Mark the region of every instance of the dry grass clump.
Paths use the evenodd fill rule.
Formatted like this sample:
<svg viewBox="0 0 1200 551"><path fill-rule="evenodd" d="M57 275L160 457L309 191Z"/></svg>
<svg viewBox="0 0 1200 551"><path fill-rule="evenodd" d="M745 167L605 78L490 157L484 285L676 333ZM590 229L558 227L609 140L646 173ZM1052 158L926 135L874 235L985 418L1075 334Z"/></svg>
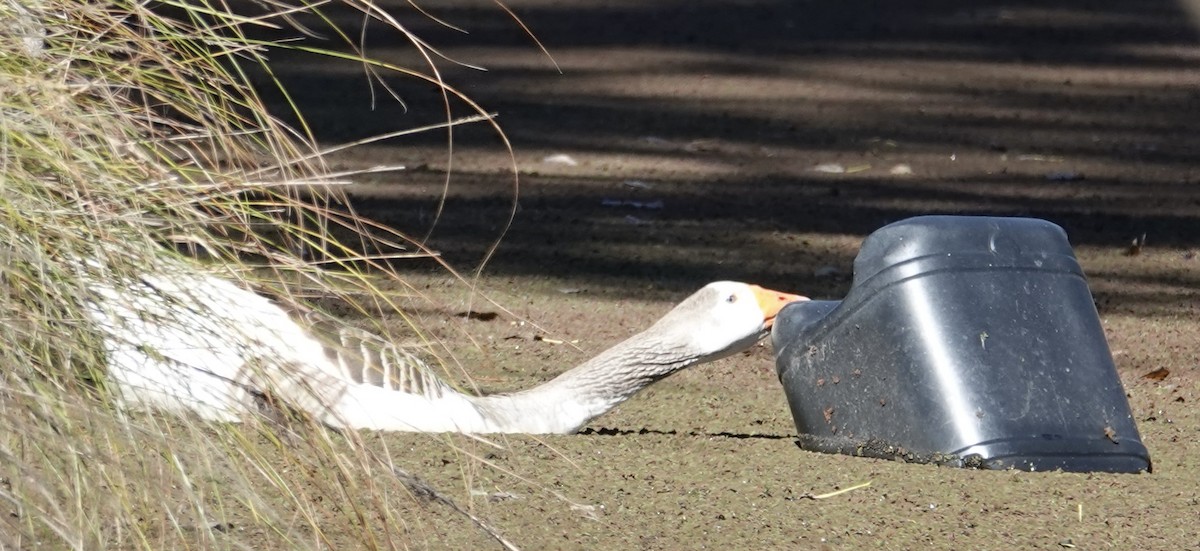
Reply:
<svg viewBox="0 0 1200 551"><path fill-rule="evenodd" d="M424 253L401 236L367 224L341 203L335 177L326 170L310 138L276 122L246 83L247 68L261 64L260 45L243 34L248 25L285 25L293 10L275 2L265 16L236 15L222 4L164 2L152 11L147 4L122 0L101 3L66 0L0 0L0 213L0 364L0 548L253 548L394 547L403 545L405 525L389 511L388 499L409 492L353 435L342 435L299 421L282 427L257 419L233 426L115 411L103 386L103 352L83 313L91 278L130 282L165 262L218 267L227 276L245 278L289 301L298 296L334 296L367 316L397 310L374 284L388 273L384 259ZM367 3L357 9L376 14Z"/></svg>

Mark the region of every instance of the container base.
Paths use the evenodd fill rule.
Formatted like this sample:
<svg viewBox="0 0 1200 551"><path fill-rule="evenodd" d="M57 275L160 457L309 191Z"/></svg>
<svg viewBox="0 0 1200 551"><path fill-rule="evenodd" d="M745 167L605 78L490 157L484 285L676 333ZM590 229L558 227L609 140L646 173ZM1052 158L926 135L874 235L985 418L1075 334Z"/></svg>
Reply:
<svg viewBox="0 0 1200 551"><path fill-rule="evenodd" d="M1150 457L1137 431L1084 275L1061 228L1046 221L1022 218L931 216L910 219L884 227L867 238L855 263L853 285L843 301L812 301L789 305L777 317L773 334L778 370L804 450L991 469L1135 472L1151 471Z"/></svg>

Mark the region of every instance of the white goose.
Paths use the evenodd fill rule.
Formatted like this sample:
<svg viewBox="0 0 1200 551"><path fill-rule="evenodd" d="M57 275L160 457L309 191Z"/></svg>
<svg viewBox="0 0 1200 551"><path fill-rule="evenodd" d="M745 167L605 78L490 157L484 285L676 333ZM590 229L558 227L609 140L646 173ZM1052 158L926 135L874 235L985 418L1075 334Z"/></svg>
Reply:
<svg viewBox="0 0 1200 551"><path fill-rule="evenodd" d="M683 301L651 327L542 385L516 393L475 396L459 392L435 376L422 362L362 331L340 331L334 344L265 297L218 277L180 270L169 275L150 276L125 286L92 285L97 299L87 307L104 340L108 373L121 407L190 412L211 420L236 421L257 407L264 390L334 427L401 431L485 433L572 433L650 384L681 369L744 350L765 336L779 310L787 303L808 299L737 282L713 282Z"/></svg>

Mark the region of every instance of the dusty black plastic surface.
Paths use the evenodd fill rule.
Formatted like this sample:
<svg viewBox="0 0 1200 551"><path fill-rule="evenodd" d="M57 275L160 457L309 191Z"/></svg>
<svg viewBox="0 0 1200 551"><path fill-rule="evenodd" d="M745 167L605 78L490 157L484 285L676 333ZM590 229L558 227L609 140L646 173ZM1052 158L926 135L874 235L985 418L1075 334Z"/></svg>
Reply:
<svg viewBox="0 0 1200 551"><path fill-rule="evenodd" d="M773 337L778 372L800 434L800 446L812 450L997 469L1133 472L1150 471L1151 461L1136 428L1083 273L1061 228L1046 221L1023 218L928 216L896 222L868 236L855 262L853 286L844 300L801 303L788 306L776 319Z"/></svg>

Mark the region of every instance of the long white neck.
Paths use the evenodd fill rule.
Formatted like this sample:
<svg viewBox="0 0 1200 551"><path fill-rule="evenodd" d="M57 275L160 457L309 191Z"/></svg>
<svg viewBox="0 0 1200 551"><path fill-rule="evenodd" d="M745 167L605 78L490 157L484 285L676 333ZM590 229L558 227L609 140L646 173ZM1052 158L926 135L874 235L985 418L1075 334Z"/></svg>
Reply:
<svg viewBox="0 0 1200 551"><path fill-rule="evenodd" d="M472 399L495 420L510 428L502 432L523 432L521 425L536 427L539 432L566 433L577 431L590 420L609 411L650 384L698 361L698 356L643 333L618 344L580 365L539 386L511 394L479 397Z"/></svg>
<svg viewBox="0 0 1200 551"><path fill-rule="evenodd" d="M443 384L425 388L424 393L402 392L373 385L359 384L341 385L341 391L332 403L326 422L357 428L437 432L510 433L572 433L592 419L608 411L646 386L672 373L699 361L699 356L679 349L647 333L641 333L620 343L582 364L539 386L510 394L472 396L460 393Z"/></svg>

